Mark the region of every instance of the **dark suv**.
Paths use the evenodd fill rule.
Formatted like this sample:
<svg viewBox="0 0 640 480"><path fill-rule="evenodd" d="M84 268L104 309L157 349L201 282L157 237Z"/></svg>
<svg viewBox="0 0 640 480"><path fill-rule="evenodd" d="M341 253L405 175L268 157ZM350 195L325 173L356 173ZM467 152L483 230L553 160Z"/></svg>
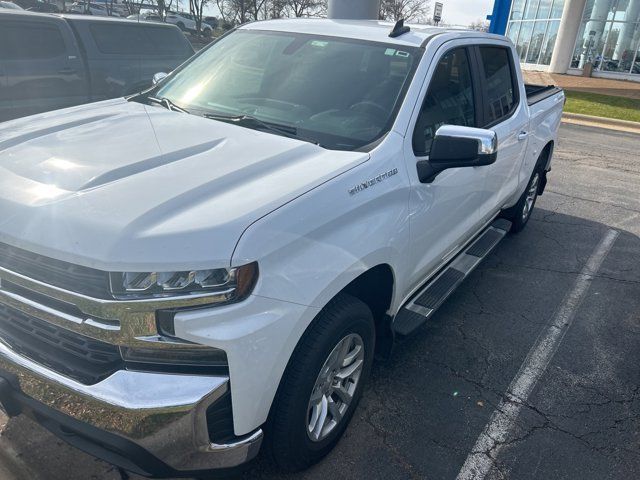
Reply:
<svg viewBox="0 0 640 480"><path fill-rule="evenodd" d="M157 23L135 22L130 20L76 15L52 15L2 9L0 13L0 121L80 104L128 95L150 86L154 73L171 71L191 56L195 51L177 26Z"/></svg>

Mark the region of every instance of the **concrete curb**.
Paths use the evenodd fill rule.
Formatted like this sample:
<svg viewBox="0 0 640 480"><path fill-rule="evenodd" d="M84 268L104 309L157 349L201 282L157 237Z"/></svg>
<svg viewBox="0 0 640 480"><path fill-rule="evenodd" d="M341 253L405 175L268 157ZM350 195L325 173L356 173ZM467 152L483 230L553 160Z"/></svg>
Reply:
<svg viewBox="0 0 640 480"><path fill-rule="evenodd" d="M562 116L562 121L568 123L609 129L634 133L640 133L640 122L628 121L580 114L564 112Z"/></svg>

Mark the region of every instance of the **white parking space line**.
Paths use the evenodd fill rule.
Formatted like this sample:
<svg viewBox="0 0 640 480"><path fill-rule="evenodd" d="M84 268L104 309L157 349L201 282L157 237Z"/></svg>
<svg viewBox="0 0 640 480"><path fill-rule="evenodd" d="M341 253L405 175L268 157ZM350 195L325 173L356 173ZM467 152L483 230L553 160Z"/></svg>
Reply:
<svg viewBox="0 0 640 480"><path fill-rule="evenodd" d="M492 414L488 423L480 435L457 476L457 480L483 480L490 471L504 444L510 437L516 424L517 417L539 379L541 378L571 325L578 309L593 279L618 236L618 231L610 229L604 236L579 275L573 287L564 298L551 324L540 333L500 403Z"/></svg>

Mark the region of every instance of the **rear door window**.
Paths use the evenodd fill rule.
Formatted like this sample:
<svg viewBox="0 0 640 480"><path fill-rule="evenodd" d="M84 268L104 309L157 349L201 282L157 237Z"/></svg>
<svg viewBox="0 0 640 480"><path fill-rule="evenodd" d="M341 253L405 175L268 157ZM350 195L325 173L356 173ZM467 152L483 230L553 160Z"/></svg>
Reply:
<svg viewBox="0 0 640 480"><path fill-rule="evenodd" d="M143 29L145 34L152 44L155 50L154 53L158 55L185 55L189 56L192 52L189 48L183 33L178 30L172 28L168 28L151 26L145 26Z"/></svg>
<svg viewBox="0 0 640 480"><path fill-rule="evenodd" d="M512 63L509 49L503 47L493 46L480 46L480 61L484 71L483 75L484 79L486 116L485 123L487 126L496 124L509 117L515 108L518 100L516 87L515 74Z"/></svg>
<svg viewBox="0 0 640 480"><path fill-rule="evenodd" d="M143 33L143 29L135 25L130 25L109 24L106 23L102 24L94 24L90 26L90 31L98 49L101 53L108 54L131 55L139 55L150 54L154 52L154 48L150 41Z"/></svg>
<svg viewBox="0 0 640 480"><path fill-rule="evenodd" d="M0 58L6 60L28 60L49 59L58 57L64 55L66 51L64 40L60 30L54 25L46 25L42 23L20 22L9 22L0 24Z"/></svg>
<svg viewBox="0 0 640 480"><path fill-rule="evenodd" d="M90 25L90 31L99 51L104 54L133 55L151 55L155 56L172 55L179 55L188 56L192 53L188 49L187 44L184 38L179 38L184 35L179 31L169 28L154 26L109 24L96 24Z"/></svg>

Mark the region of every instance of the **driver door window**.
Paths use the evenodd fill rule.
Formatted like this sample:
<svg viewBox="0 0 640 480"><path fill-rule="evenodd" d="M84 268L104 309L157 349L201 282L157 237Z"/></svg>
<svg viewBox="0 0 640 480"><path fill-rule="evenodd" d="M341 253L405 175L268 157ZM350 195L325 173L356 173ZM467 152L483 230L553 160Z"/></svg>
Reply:
<svg viewBox="0 0 640 480"><path fill-rule="evenodd" d="M476 114L470 63L467 48L457 48L444 55L440 60L433 74L430 85L418 118L413 136L413 149L416 156L428 156L437 128L443 125L455 125L476 127Z"/></svg>

